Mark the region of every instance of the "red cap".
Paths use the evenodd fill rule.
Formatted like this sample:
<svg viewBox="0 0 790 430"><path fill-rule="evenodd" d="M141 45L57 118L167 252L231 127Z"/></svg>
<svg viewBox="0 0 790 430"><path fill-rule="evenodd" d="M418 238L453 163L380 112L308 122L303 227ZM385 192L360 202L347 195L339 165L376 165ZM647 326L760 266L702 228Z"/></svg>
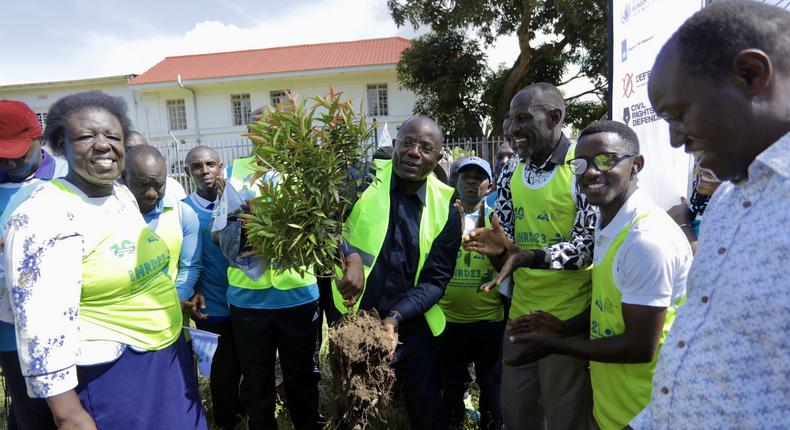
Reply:
<svg viewBox="0 0 790 430"><path fill-rule="evenodd" d="M42 135L42 130L36 115L26 104L20 101L12 100L0 100L0 158L4 158L15 159L23 156L29 151L33 141Z"/></svg>

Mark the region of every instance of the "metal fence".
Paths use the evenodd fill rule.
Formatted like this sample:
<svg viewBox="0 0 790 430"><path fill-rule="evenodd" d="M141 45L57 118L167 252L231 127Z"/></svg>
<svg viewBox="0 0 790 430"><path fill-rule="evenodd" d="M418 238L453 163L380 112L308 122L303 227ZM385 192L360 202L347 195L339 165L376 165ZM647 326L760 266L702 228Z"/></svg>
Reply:
<svg viewBox="0 0 790 430"><path fill-rule="evenodd" d="M502 142L501 138L490 139L485 137L478 138L450 139L445 141L443 151L443 158L440 164L448 173L450 164L459 156L469 156L474 155L482 158L492 163L497 149ZM197 146L197 141L169 140L152 142L152 146L156 147L165 157L169 171L168 175L179 181L189 194L193 191L194 187L185 169L185 157L189 150ZM226 166L232 163L233 159L249 156L252 147L250 139L242 137L237 138L204 140L200 143L216 150L221 160Z"/></svg>

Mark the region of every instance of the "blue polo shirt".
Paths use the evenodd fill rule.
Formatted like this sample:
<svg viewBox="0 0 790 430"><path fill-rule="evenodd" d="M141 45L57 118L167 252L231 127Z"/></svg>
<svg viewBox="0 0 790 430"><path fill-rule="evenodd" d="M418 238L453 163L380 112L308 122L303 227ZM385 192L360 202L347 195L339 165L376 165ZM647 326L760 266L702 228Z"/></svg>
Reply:
<svg viewBox="0 0 790 430"><path fill-rule="evenodd" d="M182 201L190 206L196 213L199 221L199 228L201 239L201 259L202 271L195 285L195 289L201 292L205 298L206 308L200 311L209 316L209 320L218 319L224 319L230 316L227 297L228 285L227 272L228 262L218 246L214 244L211 238L212 212L215 204L201 197L195 191Z"/></svg>

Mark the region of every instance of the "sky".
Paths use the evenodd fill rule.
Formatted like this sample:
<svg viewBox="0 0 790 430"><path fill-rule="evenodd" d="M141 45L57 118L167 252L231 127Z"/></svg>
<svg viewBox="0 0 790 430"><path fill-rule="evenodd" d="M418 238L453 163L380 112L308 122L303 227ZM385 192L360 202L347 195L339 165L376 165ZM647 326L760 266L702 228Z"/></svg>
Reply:
<svg viewBox="0 0 790 430"><path fill-rule="evenodd" d="M36 1L0 0L0 85L67 80L142 73L168 56L373 38L397 36L412 38L424 33L427 29L416 30L409 25L399 28L392 21L384 0L204 0L182 1L144 0L121 1L113 0L46 0ZM485 49L490 66L494 69L500 63L512 64L518 53L516 37L501 37L494 46Z"/></svg>

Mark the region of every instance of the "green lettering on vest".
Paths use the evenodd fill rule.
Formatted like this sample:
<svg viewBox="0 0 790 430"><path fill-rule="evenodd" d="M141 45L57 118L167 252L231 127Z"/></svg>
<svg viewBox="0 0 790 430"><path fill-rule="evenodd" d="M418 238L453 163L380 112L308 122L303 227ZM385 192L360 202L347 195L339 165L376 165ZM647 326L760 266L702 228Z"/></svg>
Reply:
<svg viewBox="0 0 790 430"><path fill-rule="evenodd" d="M663 331L655 357L650 363L638 363L630 364L590 362L590 374L593 391L593 411L595 419L602 430L622 429L649 403L652 390L652 379L661 346L673 322L678 304L670 307L667 311ZM617 289L613 275L616 255L632 228L650 215L642 214L620 231L609 247L603 259L592 269L592 302L590 321L590 339L598 339L622 334L626 331L622 311L621 292Z"/></svg>
<svg viewBox="0 0 790 430"><path fill-rule="evenodd" d="M107 224L94 226L100 231L102 239L84 254L82 262L82 283L79 310L79 335L82 340L110 340L145 350L161 350L174 343L180 334L182 322L180 307L173 281L164 273L164 267L169 260L169 251L162 241L149 239L157 236L146 225L139 213L127 209ZM73 196L77 205L87 204L80 195L62 180L54 180L48 183ZM152 266L151 261L160 262Z"/></svg>
<svg viewBox="0 0 790 430"><path fill-rule="evenodd" d="M496 273L487 256L471 251L467 251L461 248L458 253L454 277L449 281L444 295L439 303L448 321L455 323L466 323L480 321L501 321L504 317L504 311L497 288L484 293L478 289L481 285L492 280ZM485 225L490 228L490 218L491 208L486 205Z"/></svg>
<svg viewBox="0 0 790 430"><path fill-rule="evenodd" d="M571 236L576 210L576 194L573 188L573 175L565 165L556 165L550 179L540 187L529 188L524 182L523 176L525 165L521 161L514 172L510 183L513 203L515 210L514 243L522 249L542 249L562 241ZM513 319L536 310L541 310L552 314L563 320L571 318L586 310L590 303L590 268L579 270L546 270L521 268L514 273L513 278L515 283L510 318ZM566 156L566 161L572 159L575 153L575 146L571 146Z"/></svg>

